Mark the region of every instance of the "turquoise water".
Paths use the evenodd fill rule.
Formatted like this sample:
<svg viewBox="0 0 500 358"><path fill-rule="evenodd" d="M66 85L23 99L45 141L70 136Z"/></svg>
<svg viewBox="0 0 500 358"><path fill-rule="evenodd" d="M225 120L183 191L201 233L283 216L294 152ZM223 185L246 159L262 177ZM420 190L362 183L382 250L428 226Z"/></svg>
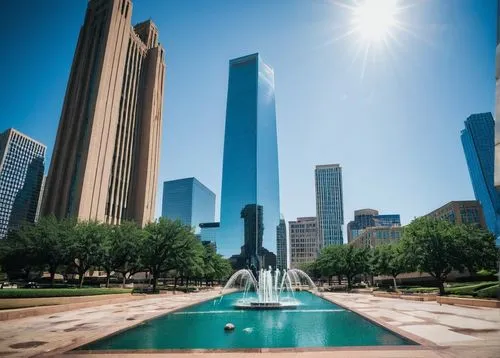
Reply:
<svg viewBox="0 0 500 358"><path fill-rule="evenodd" d="M303 304L296 309L284 310L250 311L237 310L232 307L233 302L241 297L241 293L236 293L203 303L157 318L118 334L89 344L78 349L83 350L172 349L222 349L315 347L346 346L410 345L415 343L404 339L348 310L342 308L308 292L297 292L296 296ZM234 332L225 332L223 328L228 321L235 325Z"/></svg>

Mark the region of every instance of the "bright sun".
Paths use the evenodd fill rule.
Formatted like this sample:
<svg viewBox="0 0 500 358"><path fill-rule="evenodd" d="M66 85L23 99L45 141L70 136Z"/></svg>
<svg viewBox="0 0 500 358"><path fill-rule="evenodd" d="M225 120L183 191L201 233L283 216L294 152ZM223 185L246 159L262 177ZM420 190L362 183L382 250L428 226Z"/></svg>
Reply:
<svg viewBox="0 0 500 358"><path fill-rule="evenodd" d="M352 23L354 27L354 31L360 34L363 40L369 42L379 42L386 39L390 34L391 29L397 24L395 17L398 9L396 0L366 0L353 8L353 14Z"/></svg>

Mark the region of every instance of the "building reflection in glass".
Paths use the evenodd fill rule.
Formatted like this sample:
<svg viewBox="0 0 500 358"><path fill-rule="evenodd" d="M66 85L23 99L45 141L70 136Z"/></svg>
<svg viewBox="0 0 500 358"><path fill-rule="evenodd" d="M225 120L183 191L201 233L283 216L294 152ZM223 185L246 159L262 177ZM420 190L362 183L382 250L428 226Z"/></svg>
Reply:
<svg viewBox="0 0 500 358"><path fill-rule="evenodd" d="M258 53L230 60L224 146L221 203L221 219L217 245L220 253L225 256L232 256L232 261L235 268L253 266L257 269L264 266L275 266L276 257L272 251L276 251L276 228L279 224L280 217L278 160L273 70L263 62Z"/></svg>

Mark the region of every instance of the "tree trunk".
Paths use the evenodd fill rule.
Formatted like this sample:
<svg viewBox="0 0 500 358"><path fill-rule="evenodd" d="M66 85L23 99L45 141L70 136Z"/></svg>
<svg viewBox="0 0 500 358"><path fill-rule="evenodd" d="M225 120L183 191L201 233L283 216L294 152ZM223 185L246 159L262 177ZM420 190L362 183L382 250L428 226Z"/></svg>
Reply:
<svg viewBox="0 0 500 358"><path fill-rule="evenodd" d="M51 268L50 273L50 286L53 287L54 285L55 270L52 270Z"/></svg>
<svg viewBox="0 0 500 358"><path fill-rule="evenodd" d="M396 276L391 277L393 278L394 290L396 292L398 291L397 287Z"/></svg>
<svg viewBox="0 0 500 358"><path fill-rule="evenodd" d="M438 277L436 278L438 282L439 294L441 296L445 295L444 282L444 280L440 277Z"/></svg>
<svg viewBox="0 0 500 358"><path fill-rule="evenodd" d="M157 285L158 274L155 271L152 276L153 276L153 293L155 293Z"/></svg>
<svg viewBox="0 0 500 358"><path fill-rule="evenodd" d="M178 277L175 277L174 280L174 286L173 293L175 296L176 292L177 285L178 279Z"/></svg>
<svg viewBox="0 0 500 358"><path fill-rule="evenodd" d="M84 277L85 271L82 272L81 270L77 271L79 272L79 277L80 275L79 279L80 283L79 282L79 287L82 288L84 280Z"/></svg>
<svg viewBox="0 0 500 358"><path fill-rule="evenodd" d="M337 275L338 283L340 286L342 283L342 279L341 275Z"/></svg>
<svg viewBox="0 0 500 358"><path fill-rule="evenodd" d="M349 291L351 288L351 276L349 275L347 275L347 279L348 283L347 288Z"/></svg>
<svg viewBox="0 0 500 358"><path fill-rule="evenodd" d="M122 288L125 288L126 282L126 273L122 273L123 277L122 284Z"/></svg>
<svg viewBox="0 0 500 358"><path fill-rule="evenodd" d="M110 272L105 273L107 274L106 283L106 288L109 288L110 276Z"/></svg>
<svg viewBox="0 0 500 358"><path fill-rule="evenodd" d="M328 279L328 286L331 287L331 276L329 276Z"/></svg>

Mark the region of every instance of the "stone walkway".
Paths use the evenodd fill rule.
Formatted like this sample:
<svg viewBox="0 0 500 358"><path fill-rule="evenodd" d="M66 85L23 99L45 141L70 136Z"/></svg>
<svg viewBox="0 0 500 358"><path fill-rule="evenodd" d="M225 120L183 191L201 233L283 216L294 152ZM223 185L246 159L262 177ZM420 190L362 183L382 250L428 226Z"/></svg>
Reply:
<svg viewBox="0 0 500 358"><path fill-rule="evenodd" d="M372 319L387 327L424 343L426 347L396 347L338 348L331 350L270 351L263 348L258 356L287 357L330 357L334 358L355 357L373 358L378 357L446 358L455 357L500 358L500 309L462 307L446 305L441 306L435 302L417 302L386 298L378 298L363 294L324 293L324 297ZM218 295L218 291L159 296L138 300L20 319L5 321L0 323L0 356L16 357L45 356L59 355L66 351L114 332L128 328L140 322L201 301L212 299ZM194 352L166 354L169 358L194 356L213 357L255 357L258 352L236 352ZM88 353L65 353L64 357L88 357ZM99 355L108 358L125 356L121 353ZM136 352L125 355L129 357L139 357L144 355ZM158 352L149 355L153 357L166 356Z"/></svg>
<svg viewBox="0 0 500 358"><path fill-rule="evenodd" d="M0 329L0 356L17 357L28 357L43 354L49 356L94 340L117 331L125 329L145 320L167 313L173 310L216 297L220 294L218 290L195 293L171 295L161 295L145 299L93 307L58 313L18 319L1 322Z"/></svg>
<svg viewBox="0 0 500 358"><path fill-rule="evenodd" d="M382 298L364 294L325 293L324 297L347 308L366 316L391 329L404 335L410 334L412 338L416 338L419 343L434 345L442 357L500 357L500 309L459 306L453 305L441 305L435 302L420 302L389 298ZM447 347L442 350L438 347Z"/></svg>

